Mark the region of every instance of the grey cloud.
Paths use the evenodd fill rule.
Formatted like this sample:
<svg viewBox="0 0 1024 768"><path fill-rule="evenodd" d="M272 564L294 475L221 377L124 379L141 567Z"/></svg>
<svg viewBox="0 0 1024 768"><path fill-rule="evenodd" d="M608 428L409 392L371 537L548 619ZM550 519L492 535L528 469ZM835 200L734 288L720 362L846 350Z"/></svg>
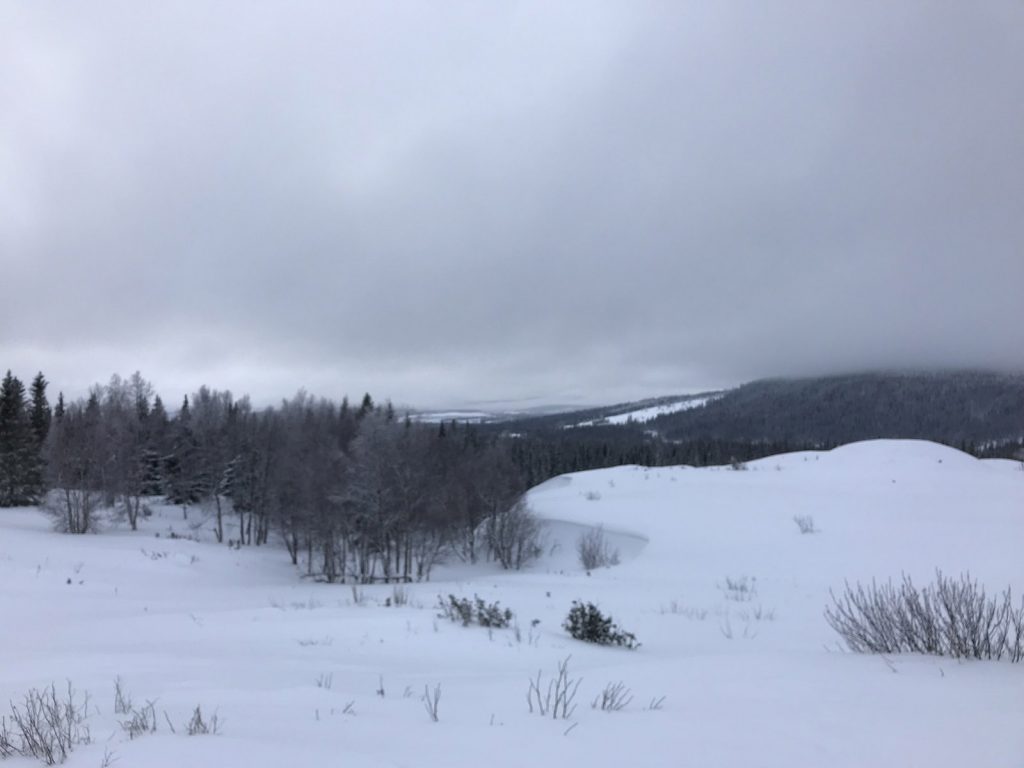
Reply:
<svg viewBox="0 0 1024 768"><path fill-rule="evenodd" d="M271 401L302 386L330 396L367 390L405 402L436 404L523 398L591 402L718 386L756 377L888 366L1022 366L1024 325L1024 7L1005 1L974 6L915 3L772 4L754 8L721 3L165 4L110 3L90 8L4 2L0 51L0 246L5 283L0 312L0 363L28 375L38 367L69 392L137 368L174 396L208 382Z"/></svg>

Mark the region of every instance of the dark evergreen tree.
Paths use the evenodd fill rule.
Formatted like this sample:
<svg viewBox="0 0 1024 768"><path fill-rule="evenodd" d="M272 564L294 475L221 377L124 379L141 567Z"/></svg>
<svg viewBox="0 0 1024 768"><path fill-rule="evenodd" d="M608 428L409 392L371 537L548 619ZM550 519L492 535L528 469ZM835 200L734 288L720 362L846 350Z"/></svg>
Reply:
<svg viewBox="0 0 1024 768"><path fill-rule="evenodd" d="M362 419L375 410L375 405L372 398L369 393L365 393L357 413L357 418Z"/></svg>
<svg viewBox="0 0 1024 768"><path fill-rule="evenodd" d="M41 446L46 440L52 416L51 410L46 395L47 382L41 371L33 380L31 387L31 411L30 420L36 439L37 444Z"/></svg>
<svg viewBox="0 0 1024 768"><path fill-rule="evenodd" d="M169 459L168 435L170 421L160 396L156 395L144 421L144 446L142 450L142 458L143 494L149 496L165 495L166 491L165 476L165 461Z"/></svg>
<svg viewBox="0 0 1024 768"><path fill-rule="evenodd" d="M39 454L26 403L24 384L8 371L0 387L0 506L17 506L35 503L42 489L39 477Z"/></svg>
<svg viewBox="0 0 1024 768"><path fill-rule="evenodd" d="M46 395L47 381L40 371L33 380L31 386L31 401L29 418L34 438L31 469L27 479L29 495L38 501L42 499L45 493L45 465L44 448L52 417L52 413Z"/></svg>
<svg viewBox="0 0 1024 768"><path fill-rule="evenodd" d="M197 503L201 497L201 485L198 443L192 430L189 400L186 395L181 409L170 428L171 445L169 454L165 457L165 488L169 502L184 506Z"/></svg>

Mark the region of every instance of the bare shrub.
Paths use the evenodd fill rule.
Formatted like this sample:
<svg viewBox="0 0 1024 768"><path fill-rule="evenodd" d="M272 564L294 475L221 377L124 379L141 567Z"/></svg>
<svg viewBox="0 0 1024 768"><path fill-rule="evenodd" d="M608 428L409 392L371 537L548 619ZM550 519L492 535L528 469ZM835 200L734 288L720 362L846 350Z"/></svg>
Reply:
<svg viewBox="0 0 1024 768"><path fill-rule="evenodd" d="M652 698L647 708L649 712L650 711L658 711L662 710L664 703L666 699L666 696L662 696L660 697Z"/></svg>
<svg viewBox="0 0 1024 768"><path fill-rule="evenodd" d="M10 719L4 718L0 721L0 757L20 756L37 758L47 765L62 764L76 746L92 742L89 729L85 722L88 713L89 701L88 693L80 700L69 681L66 694L58 696L54 685L41 689L32 689L24 695L21 706L10 703Z"/></svg>
<svg viewBox="0 0 1024 768"><path fill-rule="evenodd" d="M326 690L331 690L333 686L333 673L323 673L318 676L315 682L317 687Z"/></svg>
<svg viewBox="0 0 1024 768"><path fill-rule="evenodd" d="M727 577L724 582L718 585L724 596L728 600L736 602L750 602L757 594L756 578L751 578L746 576L742 576L737 578Z"/></svg>
<svg viewBox="0 0 1024 768"><path fill-rule="evenodd" d="M576 549L581 566L588 571L598 568L612 566L620 563L618 550L611 550L606 539L602 525L588 530L580 535L576 543Z"/></svg>
<svg viewBox="0 0 1024 768"><path fill-rule="evenodd" d="M615 712L620 711L626 707L632 700L631 692L621 681L617 683L609 682L598 696L592 701L592 708L607 712Z"/></svg>
<svg viewBox="0 0 1024 768"><path fill-rule="evenodd" d="M574 702L579 687L582 682L582 678L574 678L569 675L568 666L571 655L567 657L559 663L556 677L549 681L542 696L542 674L539 670L536 678L529 681L529 687L527 696L529 712L538 714L543 717L550 715L553 719L569 719L575 710L576 706Z"/></svg>
<svg viewBox="0 0 1024 768"><path fill-rule="evenodd" d="M758 622L765 621L775 621L775 609L765 609L761 604L754 606L748 611L744 610L738 612L739 617L745 621L753 620Z"/></svg>
<svg viewBox="0 0 1024 768"><path fill-rule="evenodd" d="M819 532L815 525L813 516L809 515L795 515L793 518L794 523L796 524L801 534L811 534Z"/></svg>
<svg viewBox="0 0 1024 768"><path fill-rule="evenodd" d="M0 759L4 759L10 757L21 754L17 743L17 736L10 731L6 717L0 720Z"/></svg>
<svg viewBox="0 0 1024 768"><path fill-rule="evenodd" d="M215 713L207 719L202 714L200 705L197 705L192 716L185 726L185 732L190 736L197 735L218 734L220 726L218 715Z"/></svg>
<svg viewBox="0 0 1024 768"><path fill-rule="evenodd" d="M128 714L132 708L132 702L130 694L124 688L120 677L118 675L115 680L114 710L115 714Z"/></svg>
<svg viewBox="0 0 1024 768"><path fill-rule="evenodd" d="M423 700L425 708L432 722L439 722L438 708L441 695L441 687L438 682L432 690L425 684L424 691Z"/></svg>
<svg viewBox="0 0 1024 768"><path fill-rule="evenodd" d="M667 606L663 605L660 608L660 614L667 614L680 615L690 620L705 621L709 613L707 609L683 605L679 600L672 599Z"/></svg>
<svg viewBox="0 0 1024 768"><path fill-rule="evenodd" d="M541 554L542 550L540 537L541 525L524 501L520 500L506 510L488 518L486 528L488 549L492 556L500 562L503 568L518 570Z"/></svg>
<svg viewBox="0 0 1024 768"><path fill-rule="evenodd" d="M130 741L146 733L155 733L157 729L157 720L155 712L155 702L147 701L146 705L139 709L131 709L127 719L120 721L121 728L129 735Z"/></svg>
<svg viewBox="0 0 1024 768"><path fill-rule="evenodd" d="M982 586L967 573L951 579L937 570L935 583L917 589L908 575L903 575L901 584L846 585L843 594L838 597L830 591L833 602L825 611L826 621L837 631L851 651L863 653L921 653L959 658L1024 660L1024 599L1016 608L1009 587L1000 596L988 596Z"/></svg>
<svg viewBox="0 0 1024 768"><path fill-rule="evenodd" d="M99 526L98 513L102 506L103 498L101 493L95 490L63 488L54 490L47 494L45 501L41 508L44 513L50 517L55 530L62 533L81 534L96 532Z"/></svg>

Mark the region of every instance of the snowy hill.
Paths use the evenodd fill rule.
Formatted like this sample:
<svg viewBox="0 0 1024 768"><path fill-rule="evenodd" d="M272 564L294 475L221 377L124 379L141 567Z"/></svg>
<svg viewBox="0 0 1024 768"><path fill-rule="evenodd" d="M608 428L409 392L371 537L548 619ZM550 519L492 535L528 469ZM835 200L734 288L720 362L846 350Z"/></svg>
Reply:
<svg viewBox="0 0 1024 768"><path fill-rule="evenodd" d="M278 548L231 550L182 519L181 509L161 508L138 534L112 527L96 537L55 535L37 510L0 510L0 701L16 700L28 689L69 680L92 696L91 744L74 750L66 765L96 768L108 749L124 766L279 766L296 761L351 766L775 766L786 767L1024 766L1024 663L962 662L940 657L855 655L842 651L821 613L844 580L929 579L938 567L953 575L967 570L992 589L1024 590L1024 473L1015 461L979 461L949 448L919 441L871 441L826 452L790 454L752 462L745 469L629 466L557 477L530 491L530 504L545 522L545 555L525 573L453 564L438 569L433 582L408 586L409 605L389 605L393 588L333 586L304 581ZM573 598L595 601L643 643L637 651L591 646L572 640L560 626ZM526 709L527 681L541 670L545 682L568 655L570 674L583 678L570 719L542 718ZM466 628L437 617L438 594L497 599L516 612L520 631ZM112 709L115 676L141 705L151 699L160 715L157 732L129 740ZM574 554L578 535L601 525L621 564L585 573ZM222 718L221 735L185 736L182 727L197 704ZM619 713L590 708L606 684L622 681L634 699ZM441 685L438 723L430 721L421 699L425 686ZM820 532L802 536L792 518L810 514ZM201 539L168 538L171 530Z"/></svg>
<svg viewBox="0 0 1024 768"><path fill-rule="evenodd" d="M645 423L660 417L700 407L721 395L711 395L709 396L687 396L676 399L669 399L659 403L584 421L573 425L569 425L565 428L594 426L601 425L622 425L630 422Z"/></svg>

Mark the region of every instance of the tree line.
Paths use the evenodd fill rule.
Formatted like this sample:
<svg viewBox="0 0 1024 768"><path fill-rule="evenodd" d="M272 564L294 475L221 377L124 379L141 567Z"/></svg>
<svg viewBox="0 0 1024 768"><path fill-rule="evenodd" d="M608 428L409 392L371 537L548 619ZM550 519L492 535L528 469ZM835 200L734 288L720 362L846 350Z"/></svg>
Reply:
<svg viewBox="0 0 1024 768"><path fill-rule="evenodd" d="M51 411L42 374L34 380L30 397L17 377L7 374L0 397L0 506L41 504L62 531L76 534L95 530L102 515L114 514L135 530L147 511L147 500L156 495L182 507L183 516L210 526L217 541L236 547L264 545L274 537L283 542L293 563L325 581L392 582L428 579L432 568L446 556L472 562L490 558L515 569L537 554L539 528L522 501L527 482L505 441L458 424L426 425L398 416L391 404L377 405L368 393L357 407L299 393L276 407L255 409L247 399L203 386L171 415L151 384L138 373L126 379L116 375L106 384L94 386L87 397L66 404L62 394Z"/></svg>
<svg viewBox="0 0 1024 768"><path fill-rule="evenodd" d="M880 438L915 438L942 443L981 458L1024 458L1024 374L965 371L927 373L871 373L804 379L761 380L740 386L708 401L706 405L665 414L647 422L600 423L609 416L662 403L664 399L563 413L524 417L485 425L485 429L517 435L531 481L548 474L624 464L687 464L698 466L748 460L796 450L824 450L855 441Z"/></svg>

